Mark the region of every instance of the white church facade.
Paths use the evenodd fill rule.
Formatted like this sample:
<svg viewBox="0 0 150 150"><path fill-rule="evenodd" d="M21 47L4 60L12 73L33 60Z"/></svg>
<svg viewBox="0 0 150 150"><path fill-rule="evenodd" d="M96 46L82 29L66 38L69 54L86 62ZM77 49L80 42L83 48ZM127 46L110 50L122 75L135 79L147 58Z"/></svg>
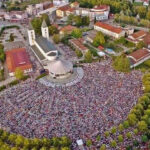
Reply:
<svg viewBox="0 0 150 150"><path fill-rule="evenodd" d="M51 41L50 43L49 36L49 32L48 27L45 21L46 20L44 20L41 27L42 36L36 36L35 32L31 24L29 26L28 31L28 35L29 43L33 51L37 57L38 59L42 64L48 60L52 60L56 58L54 57L58 57L58 51L54 44Z"/></svg>

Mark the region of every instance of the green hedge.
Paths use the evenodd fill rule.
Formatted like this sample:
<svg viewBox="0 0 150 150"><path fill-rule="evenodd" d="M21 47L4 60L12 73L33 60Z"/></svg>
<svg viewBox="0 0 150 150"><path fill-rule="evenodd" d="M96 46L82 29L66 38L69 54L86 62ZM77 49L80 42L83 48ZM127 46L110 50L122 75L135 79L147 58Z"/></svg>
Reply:
<svg viewBox="0 0 150 150"><path fill-rule="evenodd" d="M21 27L14 25L10 26L8 26L2 27L2 28L0 32L0 36L3 34L4 30L12 28L16 28L19 29Z"/></svg>
<svg viewBox="0 0 150 150"><path fill-rule="evenodd" d="M47 75L47 73L44 73L40 75L35 79L37 80Z"/></svg>
<svg viewBox="0 0 150 150"><path fill-rule="evenodd" d="M2 86L0 86L0 91L4 91L2 90L6 89L6 86L4 85Z"/></svg>

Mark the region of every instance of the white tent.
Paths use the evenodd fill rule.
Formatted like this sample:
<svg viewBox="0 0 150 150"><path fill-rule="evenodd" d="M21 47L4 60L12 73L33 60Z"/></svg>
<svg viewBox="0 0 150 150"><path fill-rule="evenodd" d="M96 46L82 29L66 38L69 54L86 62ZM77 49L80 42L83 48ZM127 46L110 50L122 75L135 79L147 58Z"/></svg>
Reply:
<svg viewBox="0 0 150 150"><path fill-rule="evenodd" d="M68 61L61 59L57 59L53 61L50 61L48 65L48 69L50 74L55 77L58 76L64 76L73 71L73 64L69 61Z"/></svg>

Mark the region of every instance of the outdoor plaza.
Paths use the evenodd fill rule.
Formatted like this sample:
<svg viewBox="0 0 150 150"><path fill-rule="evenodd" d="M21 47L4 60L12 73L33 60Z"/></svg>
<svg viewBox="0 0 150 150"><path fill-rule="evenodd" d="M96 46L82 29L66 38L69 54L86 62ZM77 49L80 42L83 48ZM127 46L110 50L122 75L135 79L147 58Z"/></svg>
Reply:
<svg viewBox="0 0 150 150"><path fill-rule="evenodd" d="M127 74L115 72L111 66L111 60L105 60L96 63L88 64L83 64L82 68L84 72L83 78L77 83L71 86L62 86L56 87L46 86L38 80L37 81L30 79L14 87L8 89L0 93L0 124L2 128L6 128L10 131L14 133L18 133L24 136L29 137L39 137L37 138L46 137L59 136L66 135L72 139L74 143L73 145L73 149L78 150L77 146L74 142L78 139L82 139L85 140L90 139L94 140L94 137L98 134L102 135L106 130L111 128L113 125L117 125L127 118L127 116L132 107L136 104L137 100L142 94L142 81L141 83L142 73L135 70ZM107 143L103 137L100 142Z"/></svg>

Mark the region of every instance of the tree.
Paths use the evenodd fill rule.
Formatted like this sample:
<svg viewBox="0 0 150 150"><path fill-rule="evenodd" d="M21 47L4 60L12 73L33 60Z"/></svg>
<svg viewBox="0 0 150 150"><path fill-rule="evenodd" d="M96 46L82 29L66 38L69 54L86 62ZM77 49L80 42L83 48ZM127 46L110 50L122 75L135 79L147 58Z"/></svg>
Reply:
<svg viewBox="0 0 150 150"><path fill-rule="evenodd" d="M96 138L97 141L100 141L101 138L99 134Z"/></svg>
<svg viewBox="0 0 150 150"><path fill-rule="evenodd" d="M122 72L129 72L130 70L130 63L128 58L123 54L124 55L116 56L116 57L113 62L113 66L115 70Z"/></svg>
<svg viewBox="0 0 150 150"><path fill-rule="evenodd" d="M100 45L104 45L105 43L105 39L103 34L101 33L103 32L98 32L95 37L93 41L93 45L96 47L98 47Z"/></svg>
<svg viewBox="0 0 150 150"><path fill-rule="evenodd" d="M49 27L49 34L51 35L58 34L58 30L56 26L52 25L50 26Z"/></svg>
<svg viewBox="0 0 150 150"><path fill-rule="evenodd" d="M10 35L10 39L9 40L10 42L14 41L14 37L12 32Z"/></svg>
<svg viewBox="0 0 150 150"><path fill-rule="evenodd" d="M69 138L65 136L63 136L60 138L60 142L61 146L65 147L70 146L71 142Z"/></svg>
<svg viewBox="0 0 150 150"><path fill-rule="evenodd" d="M77 28L73 30L71 34L74 38L81 38L82 36L82 31L79 29Z"/></svg>
<svg viewBox="0 0 150 150"><path fill-rule="evenodd" d="M40 35L41 35L41 30L42 20L43 22L42 18L38 18L34 17L36 18L32 19L31 23L35 31L35 33L36 33Z"/></svg>
<svg viewBox="0 0 150 150"><path fill-rule="evenodd" d="M123 124L123 125L126 130L129 126L129 122L128 121L124 121Z"/></svg>
<svg viewBox="0 0 150 150"><path fill-rule="evenodd" d="M137 44L136 48L139 49L143 48L145 45L146 44L142 41L141 41Z"/></svg>
<svg viewBox="0 0 150 150"><path fill-rule="evenodd" d="M5 54L4 49L0 47L0 61L3 62L5 61Z"/></svg>
<svg viewBox="0 0 150 150"><path fill-rule="evenodd" d="M78 58L81 58L83 55L81 51L76 49L75 52Z"/></svg>
<svg viewBox="0 0 150 150"><path fill-rule="evenodd" d="M72 14L70 14L67 19L67 24L68 24L72 25L74 21L74 17L76 17Z"/></svg>
<svg viewBox="0 0 150 150"><path fill-rule="evenodd" d="M146 17L149 21L150 19L150 10L149 10L146 15Z"/></svg>
<svg viewBox="0 0 150 150"><path fill-rule="evenodd" d="M115 134L117 130L116 127L114 127L111 129L111 133L114 134Z"/></svg>
<svg viewBox="0 0 150 150"><path fill-rule="evenodd" d="M68 147L65 147L61 148L61 150L70 150L70 148Z"/></svg>
<svg viewBox="0 0 150 150"><path fill-rule="evenodd" d="M118 141L121 142L123 142L123 136L121 135L118 136Z"/></svg>
<svg viewBox="0 0 150 150"><path fill-rule="evenodd" d="M110 134L109 131L107 131L104 133L107 138Z"/></svg>
<svg viewBox="0 0 150 150"><path fill-rule="evenodd" d="M21 147L22 147L24 142L24 138L22 136L18 135L17 136L17 137L15 141L16 145L16 146Z"/></svg>
<svg viewBox="0 0 150 150"><path fill-rule="evenodd" d="M100 150L106 150L106 146L107 145L103 144L102 145L100 148Z"/></svg>
<svg viewBox="0 0 150 150"><path fill-rule="evenodd" d="M116 141L114 140L113 139L110 143L111 147L115 148L117 145Z"/></svg>
<svg viewBox="0 0 150 150"><path fill-rule="evenodd" d="M128 117L128 121L131 126L133 126L137 123L137 119L135 114L129 114Z"/></svg>
<svg viewBox="0 0 150 150"><path fill-rule="evenodd" d="M89 148L92 144L92 141L90 139L86 141L86 144Z"/></svg>
<svg viewBox="0 0 150 150"><path fill-rule="evenodd" d="M145 143L148 142L148 137L145 135L144 135L141 137L141 141Z"/></svg>
<svg viewBox="0 0 150 150"><path fill-rule="evenodd" d="M84 56L85 62L90 63L92 62L92 55L89 49L85 54Z"/></svg>
<svg viewBox="0 0 150 150"><path fill-rule="evenodd" d="M44 19L48 27L49 25L50 27L50 20L48 15L46 14L42 14L41 18L43 22Z"/></svg>
<svg viewBox="0 0 150 150"><path fill-rule="evenodd" d="M54 34L53 37L53 41L57 44L61 41L60 38L59 34Z"/></svg>
<svg viewBox="0 0 150 150"><path fill-rule="evenodd" d="M133 131L136 136L138 133L138 129L134 129Z"/></svg>
<svg viewBox="0 0 150 150"><path fill-rule="evenodd" d="M15 73L15 77L20 80L21 79L24 77L24 73L22 69L18 68L16 68Z"/></svg>
<svg viewBox="0 0 150 150"><path fill-rule="evenodd" d="M132 136L132 135L129 131L126 135L128 139L129 137L129 140Z"/></svg>
<svg viewBox="0 0 150 150"><path fill-rule="evenodd" d="M82 18L79 16L75 16L74 19L75 25L79 27L82 25Z"/></svg>
<svg viewBox="0 0 150 150"><path fill-rule="evenodd" d="M90 22L90 18L88 16L84 16L83 18L82 16L82 25L89 26Z"/></svg>
<svg viewBox="0 0 150 150"><path fill-rule="evenodd" d="M121 133L124 129L124 127L121 123L118 128Z"/></svg>
<svg viewBox="0 0 150 150"><path fill-rule="evenodd" d="M144 132L148 130L148 127L146 123L144 122L146 121L139 121L138 123L138 127L139 131Z"/></svg>

